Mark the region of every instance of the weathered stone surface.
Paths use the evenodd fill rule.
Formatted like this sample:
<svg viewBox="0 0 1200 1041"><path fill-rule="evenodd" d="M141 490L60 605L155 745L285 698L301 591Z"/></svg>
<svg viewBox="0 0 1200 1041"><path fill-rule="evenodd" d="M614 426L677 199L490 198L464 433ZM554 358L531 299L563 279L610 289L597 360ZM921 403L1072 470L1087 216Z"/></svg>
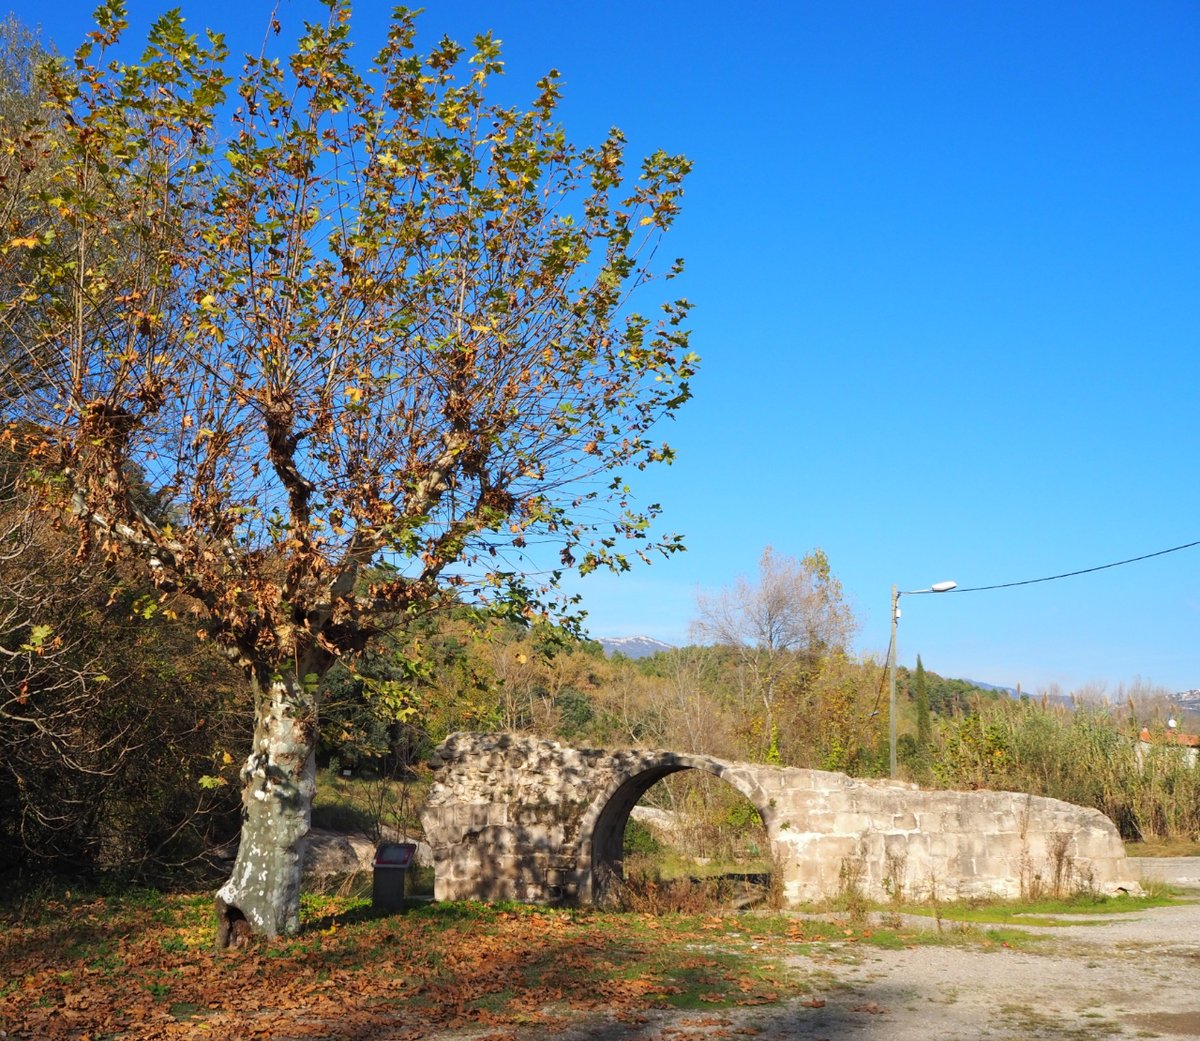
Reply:
<svg viewBox="0 0 1200 1041"><path fill-rule="evenodd" d="M374 858L375 846L367 837L359 835L348 835L314 828L310 831L307 839L303 864L303 869L306 876L320 877L339 874L346 874L370 870Z"/></svg>
<svg viewBox="0 0 1200 1041"><path fill-rule="evenodd" d="M372 870L377 845L364 834L348 834L313 828L307 837L303 864L304 876L318 878L341 874L348 874ZM397 831L389 829L384 837L386 841L408 842L413 840L417 848L414 857L414 863L420 865L430 865L433 861L431 850L425 842L412 839Z"/></svg>
<svg viewBox="0 0 1200 1041"><path fill-rule="evenodd" d="M1101 892L1140 889L1113 823L1097 811L1019 793L925 791L905 782L854 779L842 774L731 762L668 751L578 749L515 734L459 734L449 737L430 759L438 773L423 815L426 836L433 850L436 899L513 899L537 903L586 903L603 899L606 880L620 876L624 825L641 796L662 777L686 769L704 770L724 779L756 806L764 820L786 900L791 904L830 897L851 887L876 900L900 891L907 896L1016 896L1029 892L1090 886Z"/></svg>

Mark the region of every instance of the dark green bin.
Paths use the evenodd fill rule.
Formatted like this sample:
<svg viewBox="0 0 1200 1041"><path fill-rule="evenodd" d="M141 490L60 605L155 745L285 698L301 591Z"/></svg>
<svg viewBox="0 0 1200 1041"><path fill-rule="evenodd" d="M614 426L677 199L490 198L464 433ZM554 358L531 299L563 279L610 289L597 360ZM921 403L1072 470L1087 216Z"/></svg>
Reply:
<svg viewBox="0 0 1200 1041"><path fill-rule="evenodd" d="M391 911L403 910L406 905L406 877L413 863L417 847L415 843L384 842L377 847L373 868L372 904L376 909Z"/></svg>

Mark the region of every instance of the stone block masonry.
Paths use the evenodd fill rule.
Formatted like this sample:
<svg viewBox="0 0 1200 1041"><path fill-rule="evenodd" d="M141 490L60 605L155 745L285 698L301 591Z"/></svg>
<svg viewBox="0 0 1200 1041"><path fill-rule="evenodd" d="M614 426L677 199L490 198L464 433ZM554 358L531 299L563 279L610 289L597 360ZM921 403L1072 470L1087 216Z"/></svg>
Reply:
<svg viewBox="0 0 1200 1041"><path fill-rule="evenodd" d="M1089 888L1105 894L1141 891L1114 824L1100 812L1051 799L1010 792L924 790L904 782L854 779L839 773L756 765L668 751L580 749L521 735L459 733L447 738L430 759L436 776L422 817L427 838L433 853L436 899L513 900L532 903L583 904L603 901L610 880L621 877L624 828L630 812L649 788L667 775L687 769L705 770L731 784L757 808L765 824L785 900L792 906L854 891L869 899L990 896L1007 897Z"/></svg>

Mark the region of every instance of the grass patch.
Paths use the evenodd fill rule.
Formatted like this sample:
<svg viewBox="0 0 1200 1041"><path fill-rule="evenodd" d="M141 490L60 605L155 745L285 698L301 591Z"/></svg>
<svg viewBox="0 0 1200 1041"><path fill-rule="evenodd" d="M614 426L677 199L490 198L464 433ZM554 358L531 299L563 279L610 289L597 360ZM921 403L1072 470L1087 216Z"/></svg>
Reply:
<svg viewBox="0 0 1200 1041"><path fill-rule="evenodd" d="M791 928L789 936L803 944L802 953L820 953L839 948L869 947L882 950L913 949L923 947L967 947L987 950L1000 947L1025 948L1040 942L1041 938L1017 929L983 929L982 925L960 921L946 921L943 928L936 930L893 924L885 918L880 925L867 924L865 919L857 917L835 917L826 919L805 919Z"/></svg>
<svg viewBox="0 0 1200 1041"><path fill-rule="evenodd" d="M301 922L307 925L317 921L325 921L356 914L362 918L362 910L370 908L369 890L366 895L357 892L340 894L302 893L300 903Z"/></svg>
<svg viewBox="0 0 1200 1041"><path fill-rule="evenodd" d="M652 855L636 854L626 857L626 867L652 874L664 880L671 881L681 879L713 879L731 875L752 874L769 874L773 868L769 859L759 858L740 859L723 857L716 857L699 861L672 849L667 848Z"/></svg>
<svg viewBox="0 0 1200 1041"><path fill-rule="evenodd" d="M1021 924L1033 926L1057 926L1103 924L1106 915L1134 912L1156 907L1168 906L1179 901L1168 887L1150 886L1144 896L1119 895L1111 897L1083 894L1069 898L1050 898L1024 901L968 902L948 902L932 906L928 904L908 905L901 908L904 913L976 924ZM1070 920L1060 916L1071 915Z"/></svg>
<svg viewBox="0 0 1200 1041"><path fill-rule="evenodd" d="M714 861L702 863L672 855L663 858L634 855L626 858L624 877L610 894L612 905L622 910L648 914L680 913L703 914L730 908L769 904L772 896L771 864L760 861L746 862Z"/></svg>
<svg viewBox="0 0 1200 1041"><path fill-rule="evenodd" d="M312 810L313 827L339 832L364 834L376 842L397 832L413 835L420 835L419 812L425 797L428 781L400 781L368 775L343 776L340 772L325 770L319 772Z"/></svg>
<svg viewBox="0 0 1200 1041"><path fill-rule="evenodd" d="M1200 842L1183 838L1166 838L1135 842L1125 842L1126 854L1131 857L1181 857L1185 856L1200 857Z"/></svg>
<svg viewBox="0 0 1200 1041"><path fill-rule="evenodd" d="M184 1002L176 1002L169 1007L169 1014L178 1022L187 1022L200 1019L212 1014L212 1010L200 1005Z"/></svg>

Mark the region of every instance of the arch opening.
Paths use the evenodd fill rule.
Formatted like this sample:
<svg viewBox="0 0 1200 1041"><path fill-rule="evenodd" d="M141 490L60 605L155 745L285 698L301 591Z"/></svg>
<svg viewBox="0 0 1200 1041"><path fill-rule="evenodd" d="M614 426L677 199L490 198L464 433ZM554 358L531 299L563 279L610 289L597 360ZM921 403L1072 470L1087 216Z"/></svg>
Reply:
<svg viewBox="0 0 1200 1041"><path fill-rule="evenodd" d="M686 909L700 906L741 908L772 900L772 849L762 806L738 785L705 762L694 764L675 761L654 766L625 779L600 806L590 830L590 884L582 886L585 897L600 905L646 910Z"/></svg>

